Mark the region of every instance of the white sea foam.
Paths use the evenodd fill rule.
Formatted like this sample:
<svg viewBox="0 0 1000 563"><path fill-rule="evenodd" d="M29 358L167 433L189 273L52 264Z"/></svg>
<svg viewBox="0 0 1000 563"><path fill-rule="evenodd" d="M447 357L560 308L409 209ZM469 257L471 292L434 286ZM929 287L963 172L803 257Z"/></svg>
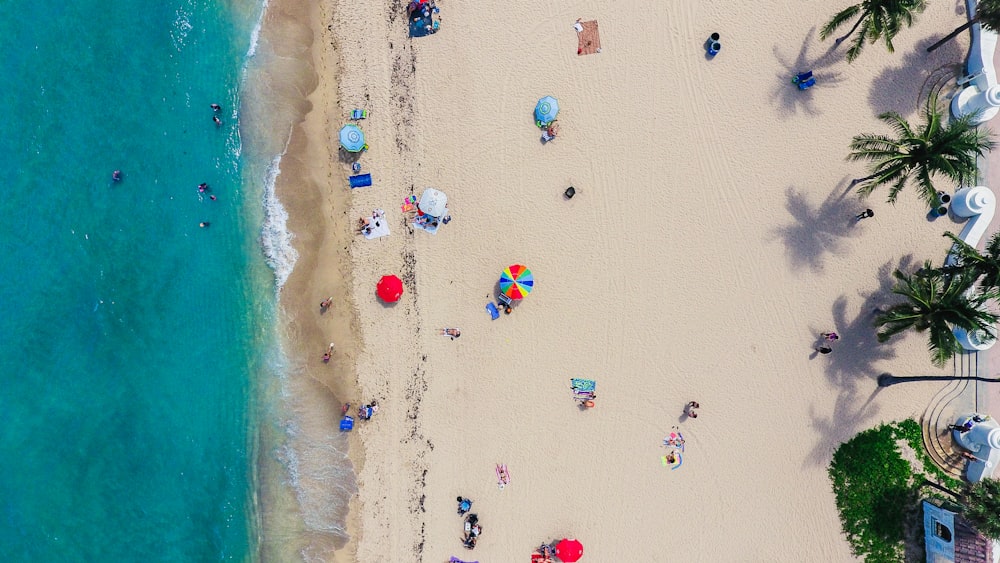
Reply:
<svg viewBox="0 0 1000 563"><path fill-rule="evenodd" d="M249 48L246 54L246 58L249 59L255 56L256 52L263 20L268 8L268 0L263 0L259 14L251 33Z"/></svg>
<svg viewBox="0 0 1000 563"><path fill-rule="evenodd" d="M260 240L261 245L267 263L274 273L276 281L276 288L279 292L291 273L298 258L298 253L292 245L294 236L287 228L288 214L275 193L275 182L280 173L280 164L284 151L273 159L265 174L263 201L264 217Z"/></svg>

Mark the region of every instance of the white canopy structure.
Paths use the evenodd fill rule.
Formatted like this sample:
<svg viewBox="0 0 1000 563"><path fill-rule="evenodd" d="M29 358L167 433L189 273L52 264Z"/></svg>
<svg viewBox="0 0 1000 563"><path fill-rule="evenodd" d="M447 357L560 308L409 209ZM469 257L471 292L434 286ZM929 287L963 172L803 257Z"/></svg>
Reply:
<svg viewBox="0 0 1000 563"><path fill-rule="evenodd" d="M418 203L418 206L421 212L431 217L442 217L447 212L447 196L442 192L433 188L427 188L423 193Z"/></svg>

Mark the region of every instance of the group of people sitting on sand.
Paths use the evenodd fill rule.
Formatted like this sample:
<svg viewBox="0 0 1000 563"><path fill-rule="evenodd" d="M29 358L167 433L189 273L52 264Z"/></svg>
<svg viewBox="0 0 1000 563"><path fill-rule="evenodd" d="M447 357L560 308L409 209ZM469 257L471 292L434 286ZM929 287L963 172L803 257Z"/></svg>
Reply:
<svg viewBox="0 0 1000 563"><path fill-rule="evenodd" d="M555 556L555 551L554 547L548 544L542 544L535 553L532 554L531 563L556 563L553 559Z"/></svg>
<svg viewBox="0 0 1000 563"><path fill-rule="evenodd" d="M369 420L377 413L379 408L377 404L376 400L372 400L369 404L359 407L358 416L361 420Z"/></svg>
<svg viewBox="0 0 1000 563"><path fill-rule="evenodd" d="M475 548L478 538L482 532L482 528L478 521L478 515L470 512L473 500L459 496L457 498L459 515L467 515L464 526L463 546L471 550Z"/></svg>
<svg viewBox="0 0 1000 563"><path fill-rule="evenodd" d="M440 26L440 15L438 21L434 21L433 15L440 13L440 9L436 5L434 0L411 0L407 6L407 10L408 18L414 23L422 22L424 25L424 32L428 34L432 34L436 32Z"/></svg>
<svg viewBox="0 0 1000 563"><path fill-rule="evenodd" d="M381 221L384 220L384 211L380 209L373 210L372 217L361 217L358 221L359 234L370 235L373 229L381 226Z"/></svg>

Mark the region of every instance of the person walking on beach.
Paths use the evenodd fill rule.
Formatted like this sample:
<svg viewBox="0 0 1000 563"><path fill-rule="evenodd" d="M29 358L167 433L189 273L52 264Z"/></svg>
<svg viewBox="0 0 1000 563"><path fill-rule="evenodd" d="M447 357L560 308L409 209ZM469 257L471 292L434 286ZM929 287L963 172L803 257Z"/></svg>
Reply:
<svg viewBox="0 0 1000 563"><path fill-rule="evenodd" d="M331 342L329 345L328 350L324 353L323 357L323 361L324 363L328 363L330 361L334 347L334 343Z"/></svg>
<svg viewBox="0 0 1000 563"><path fill-rule="evenodd" d="M821 334L822 338L828 341L835 341L839 339L839 335L835 332L825 332Z"/></svg>
<svg viewBox="0 0 1000 563"><path fill-rule="evenodd" d="M321 310L325 310L329 308L332 304L333 297L332 296L327 298L320 303L320 308Z"/></svg>
<svg viewBox="0 0 1000 563"><path fill-rule="evenodd" d="M685 405L685 413L688 417L697 419L698 415L695 409L700 408L700 404L695 401L691 401Z"/></svg>
<svg viewBox="0 0 1000 563"><path fill-rule="evenodd" d="M958 425L952 424L948 426L948 430L955 430L962 434L967 432L972 429L974 423L972 420L968 420L962 425Z"/></svg>
<svg viewBox="0 0 1000 563"><path fill-rule="evenodd" d="M863 219L873 217L875 212L869 208L855 216L855 221L859 221Z"/></svg>

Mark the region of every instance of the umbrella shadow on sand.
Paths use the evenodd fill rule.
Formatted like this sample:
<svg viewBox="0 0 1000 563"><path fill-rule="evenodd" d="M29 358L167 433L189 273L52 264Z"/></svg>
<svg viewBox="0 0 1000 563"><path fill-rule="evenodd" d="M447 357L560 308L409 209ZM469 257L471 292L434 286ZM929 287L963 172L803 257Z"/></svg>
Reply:
<svg viewBox="0 0 1000 563"><path fill-rule="evenodd" d="M808 269L815 272L823 269L825 259L828 254L838 254L841 250L841 242L843 238L856 235L852 227L855 223L854 218L860 205L854 196L846 178L842 182L848 187L840 193L833 191L818 207L813 208L805 193L790 185L786 190L786 209L793 219L792 223L776 229L776 235L783 240L789 262L795 270Z"/></svg>
<svg viewBox="0 0 1000 563"><path fill-rule="evenodd" d="M784 70L784 74L776 77L776 85L773 98L779 101L780 107L796 112L802 111L811 115L817 115L821 113L813 103L813 91L817 88L828 88L842 81L840 73L832 71L832 67L838 63L844 61L843 51L838 51L838 46L832 44L825 52L818 56L809 56L810 47L816 44L816 28L812 27L806 36L794 60L784 57L780 50L785 45L775 45L772 50L776 59ZM801 90L790 81L796 74L812 70L817 85L807 90Z"/></svg>
<svg viewBox="0 0 1000 563"><path fill-rule="evenodd" d="M819 334L828 330L836 331L841 338L830 344L833 353L821 355L814 351L809 354L813 360L826 362L825 373L828 382L840 390L831 413L819 414L815 405L810 407L811 424L819 436L813 451L804 458L803 465L827 464L834 449L877 418L878 409L871 404L882 388L877 386L877 377L883 370L877 367L895 358L896 354L890 343L878 343L874 323L876 312L903 300L891 292L896 283L893 272L898 269L908 273L915 269L913 255L906 255L895 264L890 262L882 265L878 272L878 289L860 295L864 298L858 313L852 318L847 313L848 298L840 296L832 305L833 327L814 327L815 338L808 343L815 348L823 341ZM859 404L867 389L871 389L866 400Z"/></svg>

